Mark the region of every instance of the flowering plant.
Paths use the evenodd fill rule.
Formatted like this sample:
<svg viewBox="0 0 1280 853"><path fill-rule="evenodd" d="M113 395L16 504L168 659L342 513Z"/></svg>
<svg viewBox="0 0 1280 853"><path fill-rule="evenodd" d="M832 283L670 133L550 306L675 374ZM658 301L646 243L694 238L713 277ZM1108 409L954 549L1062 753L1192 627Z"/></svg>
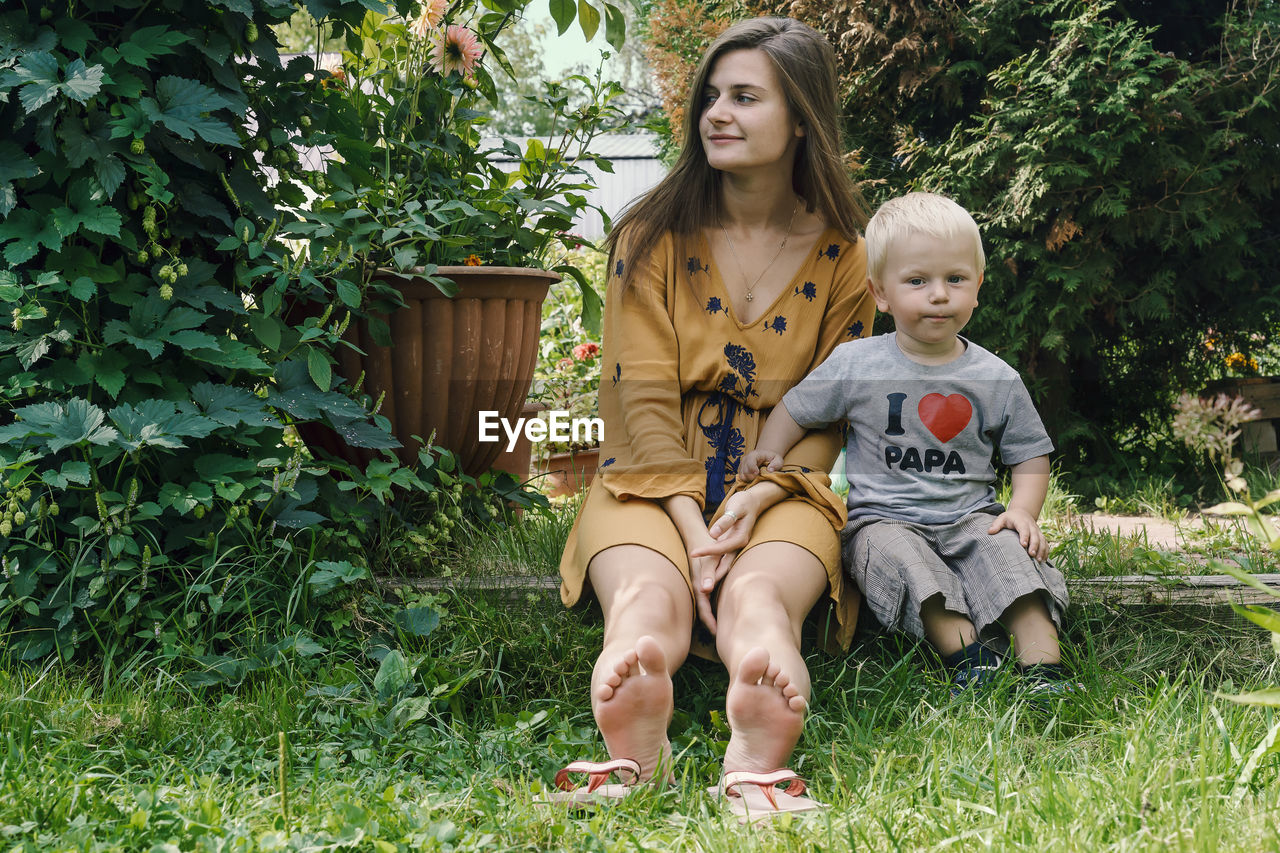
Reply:
<svg viewBox="0 0 1280 853"><path fill-rule="evenodd" d="M454 264L550 267L549 261L577 212L589 206L585 193L593 187L584 166L589 161L610 172L610 163L589 153L591 139L607 128L624 123L623 112L611 103L622 90L616 83L575 75L568 84L547 83L540 101L556 118L553 138L530 140L523 151L510 140L486 146L481 130L488 120L485 105L499 103L499 87L488 65L513 76L498 40L531 0L424 0L419 4L399 0L392 14L368 11L359 27L349 31L342 59L343 83L323 89L333 132L321 141L333 153L312 188L318 194L294 232L309 239L312 258L337 259L338 277L363 287L370 286L374 269L386 267L428 275L446 294L454 291L451 281L433 276L438 266ZM576 279L585 296L589 288L576 268L552 267ZM623 38L619 27L605 30L611 42ZM584 32L590 22L579 13Z"/></svg>

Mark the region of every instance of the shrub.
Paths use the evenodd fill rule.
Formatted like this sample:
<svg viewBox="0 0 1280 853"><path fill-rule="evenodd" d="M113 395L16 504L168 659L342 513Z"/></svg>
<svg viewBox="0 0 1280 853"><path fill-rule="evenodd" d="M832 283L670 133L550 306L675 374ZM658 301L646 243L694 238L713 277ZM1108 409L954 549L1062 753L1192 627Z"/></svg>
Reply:
<svg viewBox="0 0 1280 853"><path fill-rule="evenodd" d="M237 554L266 554L253 570L274 573L287 591L313 548L334 537L317 526L347 499L287 431L297 421L322 420L346 431L353 444L394 447L384 422L371 422L366 409L324 382L329 354L349 316L327 309L321 317L285 319L281 298L264 299L266 284L283 291L305 273L276 238L282 210L304 203L296 149L322 130L324 116L309 113L320 80L305 57L282 67L270 26L288 18L293 5L285 0L174 1L146 4L83 0L7 6L0 19L0 115L8 132L0 147L0 299L12 321L0 334L0 483L8 509L0 533L5 572L0 581L0 632L24 658L71 654L94 637L102 650L156 640L197 606L223 595ZM364 4L337 0L327 5L335 19L359 20ZM361 477L357 494L370 495L371 480Z"/></svg>

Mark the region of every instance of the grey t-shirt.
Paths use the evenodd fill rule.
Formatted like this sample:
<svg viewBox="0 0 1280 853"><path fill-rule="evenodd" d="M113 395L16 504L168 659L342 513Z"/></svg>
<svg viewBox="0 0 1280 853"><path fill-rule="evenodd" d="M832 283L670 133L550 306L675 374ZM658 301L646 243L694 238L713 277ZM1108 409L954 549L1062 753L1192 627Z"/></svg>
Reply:
<svg viewBox="0 0 1280 853"><path fill-rule="evenodd" d="M996 507L994 452L1009 466L1052 452L1053 445L1018 373L995 355L962 337L966 349L960 357L944 365L921 365L907 358L897 346L896 332L840 344L825 361L785 395L782 402L797 424L816 429L838 421L847 422L846 465L849 519L874 516L927 524L949 524L975 511Z"/></svg>

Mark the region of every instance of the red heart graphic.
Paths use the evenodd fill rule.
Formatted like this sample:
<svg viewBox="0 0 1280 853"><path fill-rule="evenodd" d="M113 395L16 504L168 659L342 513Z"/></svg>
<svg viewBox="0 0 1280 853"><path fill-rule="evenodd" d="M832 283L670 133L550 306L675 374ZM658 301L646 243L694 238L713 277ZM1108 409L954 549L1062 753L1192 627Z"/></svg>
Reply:
<svg viewBox="0 0 1280 853"><path fill-rule="evenodd" d="M961 394L946 396L936 393L931 393L922 398L918 405L918 413L921 420L931 433L944 443L949 441L961 432L970 420L973 408L969 400Z"/></svg>

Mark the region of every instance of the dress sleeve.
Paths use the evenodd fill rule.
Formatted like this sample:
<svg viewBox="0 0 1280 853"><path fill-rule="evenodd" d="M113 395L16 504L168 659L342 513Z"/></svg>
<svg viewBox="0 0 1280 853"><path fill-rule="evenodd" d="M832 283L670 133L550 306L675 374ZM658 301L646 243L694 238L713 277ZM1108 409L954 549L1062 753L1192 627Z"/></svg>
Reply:
<svg viewBox="0 0 1280 853"><path fill-rule="evenodd" d="M833 281L832 297L824 314L813 360L807 367L806 375L827 359L838 344L870 335L876 305L867 286L865 242L859 238L857 243L847 247L837 262L838 266Z"/></svg>
<svg viewBox="0 0 1280 853"><path fill-rule="evenodd" d="M680 344L668 307L671 243L669 235L659 242L647 259L627 258L625 245L619 247L615 263L644 263L644 267L623 292L619 275L610 276L604 313L605 369L613 374L602 379L601 396L614 395L613 405L601 407L612 412L614 423L606 423L606 429L623 429L630 456L600 473L603 486L619 500L634 498L659 499L681 494L695 498L701 508L705 499L705 472L703 464L692 458L683 440L686 431L682 419L682 393L678 368Z"/></svg>
<svg viewBox="0 0 1280 853"><path fill-rule="evenodd" d="M774 472L762 471L759 478L777 484L791 495L810 503L822 511L836 530L841 530L846 522L846 507L830 488L830 479L827 473L832 468L844 442L844 424L835 423L824 429L809 431L787 454L783 467ZM874 301L866 285L866 259L864 243L861 239L842 253L833 282L832 296L822 318L818 342L813 358L806 370L806 376L825 361L838 344L870 334L875 308ZM736 481L734 490L748 486Z"/></svg>

